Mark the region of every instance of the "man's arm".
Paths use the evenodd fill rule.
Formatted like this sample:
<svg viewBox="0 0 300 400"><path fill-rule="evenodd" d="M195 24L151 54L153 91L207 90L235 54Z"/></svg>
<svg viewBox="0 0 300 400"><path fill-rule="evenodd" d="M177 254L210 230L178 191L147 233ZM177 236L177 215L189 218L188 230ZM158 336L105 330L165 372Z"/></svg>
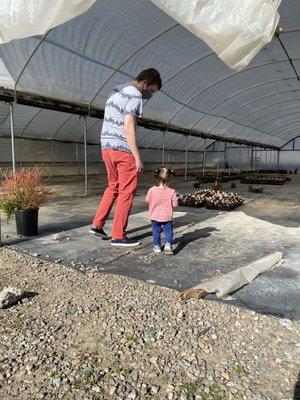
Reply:
<svg viewBox="0 0 300 400"><path fill-rule="evenodd" d="M137 145L136 132L136 117L135 117L131 115L126 115L124 119L124 133L129 147L135 159L137 171L139 174L143 169L143 164L141 160L139 150Z"/></svg>

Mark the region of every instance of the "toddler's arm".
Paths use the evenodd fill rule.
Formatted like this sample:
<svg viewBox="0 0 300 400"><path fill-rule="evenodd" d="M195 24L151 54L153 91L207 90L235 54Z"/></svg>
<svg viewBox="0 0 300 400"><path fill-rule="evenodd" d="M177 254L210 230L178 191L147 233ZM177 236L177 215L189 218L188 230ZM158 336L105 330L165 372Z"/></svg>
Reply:
<svg viewBox="0 0 300 400"><path fill-rule="evenodd" d="M178 206L178 200L175 190L172 196L172 207L175 208Z"/></svg>
<svg viewBox="0 0 300 400"><path fill-rule="evenodd" d="M151 200L151 188L150 188L147 193L146 198L146 202L148 202L148 204Z"/></svg>

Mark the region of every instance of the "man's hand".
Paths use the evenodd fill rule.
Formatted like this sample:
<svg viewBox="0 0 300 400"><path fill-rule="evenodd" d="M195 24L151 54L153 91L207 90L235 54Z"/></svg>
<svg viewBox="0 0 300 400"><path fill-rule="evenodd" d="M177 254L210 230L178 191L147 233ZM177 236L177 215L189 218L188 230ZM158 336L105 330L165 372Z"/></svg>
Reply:
<svg viewBox="0 0 300 400"><path fill-rule="evenodd" d="M135 159L136 168L136 172L139 174L142 172L143 168L143 164L140 157L139 150L137 145L136 134L136 119L134 116L130 115L126 115L124 119L124 129L125 137L127 141L129 147Z"/></svg>
<svg viewBox="0 0 300 400"><path fill-rule="evenodd" d="M141 157L135 157L136 170L139 175L142 172L143 168L143 163L141 159L139 158Z"/></svg>

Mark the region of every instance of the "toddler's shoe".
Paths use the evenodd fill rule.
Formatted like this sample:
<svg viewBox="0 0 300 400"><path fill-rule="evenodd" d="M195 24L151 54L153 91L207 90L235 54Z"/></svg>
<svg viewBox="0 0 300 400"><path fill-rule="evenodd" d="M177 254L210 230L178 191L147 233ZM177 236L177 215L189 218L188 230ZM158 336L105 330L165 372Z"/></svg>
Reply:
<svg viewBox="0 0 300 400"><path fill-rule="evenodd" d="M156 253L160 253L161 251L161 247L157 245L153 246L153 251Z"/></svg>
<svg viewBox="0 0 300 400"><path fill-rule="evenodd" d="M173 255L174 254L173 252L172 245L168 244L166 244L164 248L165 253L169 255Z"/></svg>

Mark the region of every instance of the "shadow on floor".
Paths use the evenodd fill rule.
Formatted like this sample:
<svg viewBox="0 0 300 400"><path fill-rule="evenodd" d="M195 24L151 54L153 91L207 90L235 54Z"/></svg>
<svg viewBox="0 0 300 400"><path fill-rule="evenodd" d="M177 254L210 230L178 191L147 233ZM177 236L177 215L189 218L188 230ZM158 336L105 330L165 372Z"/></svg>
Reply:
<svg viewBox="0 0 300 400"><path fill-rule="evenodd" d="M27 242L32 240L38 238L61 232L79 228L88 225L90 222L90 218L86 218L85 220L75 221L66 221L50 224L41 225L38 230L38 235L29 237L21 236L23 237L16 237L3 242L4 245L9 245L13 246L17 244Z"/></svg>
<svg viewBox="0 0 300 400"><path fill-rule="evenodd" d="M28 292L24 292L21 297L21 299L20 297L17 303L20 303L22 300L27 299L31 299L39 294L37 292L29 291ZM11 304L6 306L3 306L3 309L6 309L14 307L16 303Z"/></svg>
<svg viewBox="0 0 300 400"><path fill-rule="evenodd" d="M300 372L299 372L297 381L295 385L294 391L294 395L293 400L300 400Z"/></svg>
<svg viewBox="0 0 300 400"><path fill-rule="evenodd" d="M193 224L197 224L206 220L214 216L215 215L210 215L198 214L196 222L195 219L195 215L192 213L187 213L186 215L179 217L174 220L174 228L177 229L184 227L190 228ZM206 228L204 229L185 234L174 241L174 245L175 244L181 241L186 242L185 246L192 241L209 236L212 231L217 229L213 228ZM132 236L133 235L135 239L140 240L153 236L152 235L151 225L149 221L149 224L145 225L132 229L128 230L127 233ZM142 233L139 235L134 235L136 233L143 230L147 230L147 232ZM208 233L207 229L211 229L208 235L204 236ZM197 237L198 233L201 236ZM202 232L200 234L197 232ZM176 231L175 234L177 236Z"/></svg>
<svg viewBox="0 0 300 400"><path fill-rule="evenodd" d="M181 237L177 238L174 242L175 246L178 242L178 244L174 251L174 255L178 254L181 251L189 244L202 238L206 238L210 236L212 232L216 231L220 231L219 230L213 227L207 227L202 229L198 229L194 231L183 234Z"/></svg>

